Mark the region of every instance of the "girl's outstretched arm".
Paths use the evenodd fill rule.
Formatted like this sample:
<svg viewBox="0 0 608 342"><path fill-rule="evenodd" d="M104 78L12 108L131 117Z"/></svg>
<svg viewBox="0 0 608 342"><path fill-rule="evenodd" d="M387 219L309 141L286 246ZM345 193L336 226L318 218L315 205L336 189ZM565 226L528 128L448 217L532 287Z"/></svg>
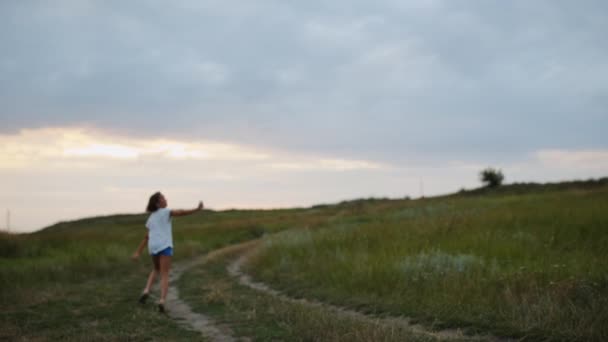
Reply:
<svg viewBox="0 0 608 342"><path fill-rule="evenodd" d="M145 247L149 239L148 232L142 241L139 245L137 249L131 257L132 260L137 260Z"/></svg>
<svg viewBox="0 0 608 342"><path fill-rule="evenodd" d="M204 207L203 203L204 202L200 201L197 208L188 210L171 210L170 214L171 214L172 218L174 216L182 216L189 215L202 210Z"/></svg>

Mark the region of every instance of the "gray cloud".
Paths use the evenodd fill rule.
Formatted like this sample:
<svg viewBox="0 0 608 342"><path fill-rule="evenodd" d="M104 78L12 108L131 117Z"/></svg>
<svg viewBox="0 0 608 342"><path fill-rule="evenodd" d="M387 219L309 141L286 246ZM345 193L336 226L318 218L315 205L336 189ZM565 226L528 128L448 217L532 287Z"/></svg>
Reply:
<svg viewBox="0 0 608 342"><path fill-rule="evenodd" d="M605 148L608 144L603 128L608 127L608 51L603 38L608 29L608 5L601 1L463 1L390 1L369 2L357 1L310 2L260 1L253 3L217 1L186 1L171 5L158 1L124 2L119 1L3 2L0 6L0 71L1 131L12 131L29 127L88 124L127 134L198 137L319 153L333 153L349 157L396 161L462 159L502 160L514 158L541 148Z"/></svg>

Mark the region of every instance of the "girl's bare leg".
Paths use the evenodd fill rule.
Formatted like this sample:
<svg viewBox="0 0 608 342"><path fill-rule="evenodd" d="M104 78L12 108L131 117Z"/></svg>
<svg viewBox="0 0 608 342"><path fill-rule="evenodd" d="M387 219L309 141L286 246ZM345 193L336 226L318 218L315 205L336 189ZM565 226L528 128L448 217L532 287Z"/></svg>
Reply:
<svg viewBox="0 0 608 342"><path fill-rule="evenodd" d="M152 257L154 268L151 272L149 276L147 281L146 286L143 292L144 294L148 294L149 293L154 282L156 278L160 271L160 260L159 256L152 256Z"/></svg>
<svg viewBox="0 0 608 342"><path fill-rule="evenodd" d="M172 256L160 256L160 264L161 286L161 297L158 304L164 304L168 292L169 278L169 273L171 266L171 262Z"/></svg>
<svg viewBox="0 0 608 342"><path fill-rule="evenodd" d="M149 293L154 282L158 273L154 268L150 273L147 281L145 289L143 291L144 294L148 294Z"/></svg>

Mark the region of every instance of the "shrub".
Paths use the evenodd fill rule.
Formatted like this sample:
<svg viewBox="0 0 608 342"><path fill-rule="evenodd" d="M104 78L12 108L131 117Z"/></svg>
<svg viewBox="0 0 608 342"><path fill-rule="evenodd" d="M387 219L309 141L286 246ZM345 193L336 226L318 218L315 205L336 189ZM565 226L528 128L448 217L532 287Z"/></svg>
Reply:
<svg viewBox="0 0 608 342"><path fill-rule="evenodd" d="M486 168L480 172L480 179L483 184L487 187L497 187L501 185L504 179L504 176L501 170L492 168Z"/></svg>

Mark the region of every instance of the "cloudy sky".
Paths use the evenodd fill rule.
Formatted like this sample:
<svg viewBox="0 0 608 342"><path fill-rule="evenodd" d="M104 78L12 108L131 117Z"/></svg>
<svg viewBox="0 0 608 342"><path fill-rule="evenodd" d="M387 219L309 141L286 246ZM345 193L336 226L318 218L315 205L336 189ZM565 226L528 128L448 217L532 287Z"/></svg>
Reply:
<svg viewBox="0 0 608 342"><path fill-rule="evenodd" d="M195 0L181 1L8 1L0 1L0 228L5 228L6 210L10 210L12 231L34 230L58 221L99 214L142 212L150 193L162 189L172 207L193 207L200 198L212 209L305 206L361 197L396 197L440 194L478 186L477 172L488 165L503 169L507 181L551 181L608 176L608 48L605 37L608 27L608 4L604 1L528 0L498 1L486 0L270 1Z"/></svg>

